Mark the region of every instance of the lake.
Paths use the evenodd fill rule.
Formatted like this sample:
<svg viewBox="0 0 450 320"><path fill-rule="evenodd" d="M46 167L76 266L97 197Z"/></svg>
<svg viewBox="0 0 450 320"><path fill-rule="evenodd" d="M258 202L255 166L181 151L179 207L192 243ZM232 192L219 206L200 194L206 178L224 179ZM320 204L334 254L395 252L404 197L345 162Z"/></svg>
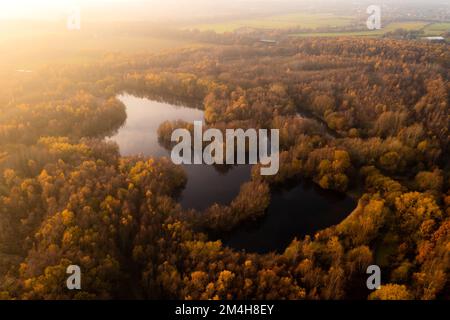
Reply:
<svg viewBox="0 0 450 320"><path fill-rule="evenodd" d="M159 144L157 130L161 123L168 120L183 120L191 123L197 120L204 121L203 111L199 109L184 107L123 94L117 98L126 106L127 120L114 136L109 138L117 143L122 156L140 155L156 157L170 157L170 152ZM228 204L238 195L241 184L250 180L251 172L251 166L247 165L230 167L226 172L217 170L214 166L200 165L183 165L187 175L188 181L186 186L182 192L179 199L183 208L188 209L204 210L214 203Z"/></svg>
<svg viewBox="0 0 450 320"><path fill-rule="evenodd" d="M271 203L264 218L256 222L245 224L228 234L219 236L225 245L238 249L244 249L250 252L263 253L273 251L282 252L294 237L302 237L308 234L312 235L317 231L336 224L343 220L356 206L356 202L344 194L323 190L312 182L302 181L301 183L286 189L273 192ZM126 94L117 97L126 106L127 118L125 123L116 134L108 139L117 142L122 156L140 155L156 157L170 157L170 152L159 144L157 131L160 124L167 120L204 121L203 110L191 108L155 101ZM204 210L214 203L228 204L238 195L240 187L243 183L249 181L251 176L251 165L241 165L232 167L227 170L219 170L213 166L203 165L183 165L187 175L188 181L179 198L180 203L184 209Z"/></svg>
<svg viewBox="0 0 450 320"><path fill-rule="evenodd" d="M274 251L282 253L295 237L300 238L306 235L313 236L315 232L337 224L346 218L356 206L356 202L344 194L323 189L313 182L307 181L302 181L298 185L281 190L274 191L265 217L259 221L243 225L229 233L220 237L224 244L235 249L243 249L249 252L264 253Z"/></svg>

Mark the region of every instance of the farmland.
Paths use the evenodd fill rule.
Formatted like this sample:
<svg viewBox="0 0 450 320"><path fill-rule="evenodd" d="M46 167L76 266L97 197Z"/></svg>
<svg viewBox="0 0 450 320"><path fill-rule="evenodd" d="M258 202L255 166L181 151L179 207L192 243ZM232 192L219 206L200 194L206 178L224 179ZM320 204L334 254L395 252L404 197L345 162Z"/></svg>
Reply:
<svg viewBox="0 0 450 320"><path fill-rule="evenodd" d="M309 29L314 29L322 27L341 27L349 25L353 22L353 18L346 16L338 16L326 13L320 14L291 13L293 14L276 15L272 16L247 19L224 21L215 23L191 25L186 28L191 29L197 29L201 31L210 30L214 31L218 33L232 32L242 28L273 29L300 28Z"/></svg>
<svg viewBox="0 0 450 320"><path fill-rule="evenodd" d="M297 33L292 35L303 37L308 36L331 37L343 36L362 37L380 37L384 35L389 32L392 32L398 29L402 29L410 31L416 30L417 31L423 31L423 36L437 36L449 31L450 29L450 23L431 23L423 21L407 21L405 22L396 22L390 23L378 30L351 31L345 32L313 32Z"/></svg>
<svg viewBox="0 0 450 320"><path fill-rule="evenodd" d="M353 17L328 13L292 13L290 14L256 17L245 19L225 20L214 22L184 26L183 29L205 31L212 31L219 33L235 32L241 29L285 29L302 29L306 31L294 33L292 35L301 37L308 36L331 37L342 36L365 37L379 37L399 29L411 31L422 31L424 36L436 36L441 35L450 30L450 22L434 22L418 20L392 22L388 22L379 30L369 30L365 29L365 21ZM330 29L328 32L322 29Z"/></svg>

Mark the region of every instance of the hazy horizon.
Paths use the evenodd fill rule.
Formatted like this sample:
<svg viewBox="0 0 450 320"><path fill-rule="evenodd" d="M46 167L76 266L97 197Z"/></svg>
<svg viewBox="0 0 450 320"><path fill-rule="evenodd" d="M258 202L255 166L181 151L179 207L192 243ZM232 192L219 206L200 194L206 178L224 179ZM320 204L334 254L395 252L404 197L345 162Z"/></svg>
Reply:
<svg viewBox="0 0 450 320"><path fill-rule="evenodd" d="M75 7L80 7L84 21L104 21L135 20L160 21L164 19L189 20L218 17L273 14L306 11L329 12L343 10L354 9L375 3L373 0L361 0L357 1L351 0L291 0L217 0L213 2L206 0L117 0L46 0L37 2L32 0L16 0L3 3L0 12L0 20L58 20L65 19L68 13ZM374 1L380 5L387 7L391 6L420 7L433 7L437 6L450 8L449 4L441 0L415 0L411 1L403 0Z"/></svg>

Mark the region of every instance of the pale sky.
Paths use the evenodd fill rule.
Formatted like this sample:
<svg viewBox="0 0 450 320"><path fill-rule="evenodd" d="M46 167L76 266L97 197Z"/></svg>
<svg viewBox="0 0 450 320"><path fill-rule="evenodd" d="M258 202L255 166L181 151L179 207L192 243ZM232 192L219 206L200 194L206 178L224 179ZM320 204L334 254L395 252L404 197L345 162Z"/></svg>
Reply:
<svg viewBox="0 0 450 320"><path fill-rule="evenodd" d="M79 7L87 19L103 19L107 18L114 19L128 18L133 19L145 19L151 17L176 17L189 16L193 17L207 13L221 14L228 11L241 12L255 12L264 8L268 10L276 10L283 7L308 3L315 6L326 6L331 3L331 6L338 6L343 3L358 3L370 1L389 3L391 2L404 3L422 2L427 4L440 2L444 4L447 0L328 0L0 0L0 20L9 19L31 19L35 20L62 19L75 7Z"/></svg>
<svg viewBox="0 0 450 320"><path fill-rule="evenodd" d="M105 5L123 2L125 0L1 0L0 5L0 19L35 18L36 20L52 18L52 19L56 19L65 15L75 6L84 7L95 5Z"/></svg>
<svg viewBox="0 0 450 320"><path fill-rule="evenodd" d="M240 7L272 5L276 7L286 3L303 3L310 0L0 0L0 19L26 19L33 18L34 20L51 19L57 19L65 17L74 7L79 7L81 11L90 16L95 13L99 19L106 16L122 16L130 14L136 18L162 15L167 16L190 15L207 11L218 13L222 10L233 8L239 10Z"/></svg>

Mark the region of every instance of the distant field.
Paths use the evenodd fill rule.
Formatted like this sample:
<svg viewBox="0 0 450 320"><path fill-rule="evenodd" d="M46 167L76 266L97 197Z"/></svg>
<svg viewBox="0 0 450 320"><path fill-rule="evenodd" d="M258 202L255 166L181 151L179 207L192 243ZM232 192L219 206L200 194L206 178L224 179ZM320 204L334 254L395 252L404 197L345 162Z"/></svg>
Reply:
<svg viewBox="0 0 450 320"><path fill-rule="evenodd" d="M144 51L149 52L156 52L179 47L194 45L192 41L165 39L140 33L95 32L89 30L73 31L69 31L63 28L21 29L12 38L9 33L0 31L0 49L1 55L0 64L0 68L17 69L32 69L42 64L55 63L64 63L81 64L89 62L99 58L108 52L121 52L128 53Z"/></svg>
<svg viewBox="0 0 450 320"><path fill-rule="evenodd" d="M450 30L450 23L432 23L421 21L410 21L408 22L399 22L391 23L379 30L373 30L350 32L339 32L317 33L312 32L310 33L303 33L293 34L293 36L298 36L302 37L309 36L329 37L342 36L367 37L378 37L384 35L385 33L393 31L397 29L414 30L423 30L426 36L436 35L440 35Z"/></svg>
<svg viewBox="0 0 450 320"><path fill-rule="evenodd" d="M424 29L425 34L429 36L438 35L440 35L446 32L450 32L450 22L446 22L448 23L437 23L426 26Z"/></svg>
<svg viewBox="0 0 450 320"><path fill-rule="evenodd" d="M355 22L353 18L348 16L338 16L331 14L315 14L296 13L292 14L278 15L260 18L225 21L215 23L191 25L185 28L190 29L197 29L201 31L211 30L219 33L232 32L242 28L271 29L283 29L295 27L309 29L314 29L326 27L342 27L347 26ZM367 37L378 37L400 28L408 30L423 30L425 36L440 35L450 30L450 23L431 23L424 21L407 21L399 22L389 23L380 30L368 30L349 32L311 32L294 34L297 36L344 36Z"/></svg>
<svg viewBox="0 0 450 320"><path fill-rule="evenodd" d="M409 21L405 22L397 22L391 23L386 26L381 30L378 31L382 31L387 32L393 31L397 29L414 30L419 30L423 28L429 24L428 22L420 21Z"/></svg>
<svg viewBox="0 0 450 320"><path fill-rule="evenodd" d="M31 70L42 64L55 63L74 63L83 64L97 59L107 52L122 52L127 53L143 51L156 52L174 48L196 45L194 41L169 39L162 37L158 37L158 32L146 32L152 30L151 26L145 25L117 27L114 31L106 27L98 28L84 28L80 31L71 32L65 29L64 24L33 24L8 26L0 23L0 69L14 70L18 69ZM188 27L203 30L213 30L220 33L235 30L242 27L259 28L284 28L295 27L315 29L322 27L340 27L349 25L354 22L351 17L339 16L328 14L310 14L296 13L255 19L240 20L193 26ZM333 37L338 36L377 37L399 28L410 30L423 30L426 36L440 35L450 30L450 22L444 23L430 23L422 21L409 21L392 23L385 26L380 30L371 31L367 30L352 32L327 32L323 33L311 32L295 34L291 36L322 36Z"/></svg>
<svg viewBox="0 0 450 320"><path fill-rule="evenodd" d="M335 37L341 36L362 37L378 37L384 34L378 31L372 31L368 30L368 31L346 32L321 32L299 33L293 34L290 36L307 37Z"/></svg>
<svg viewBox="0 0 450 320"><path fill-rule="evenodd" d="M353 18L344 16L337 16L330 14L313 14L295 13L291 14L279 15L261 18L238 20L206 24L201 24L188 26L187 29L197 29L202 31L207 30L212 30L219 33L230 32L237 30L237 29L246 27L253 28L282 29L294 27L307 28L315 29L321 27L339 27L349 25L353 20Z"/></svg>

